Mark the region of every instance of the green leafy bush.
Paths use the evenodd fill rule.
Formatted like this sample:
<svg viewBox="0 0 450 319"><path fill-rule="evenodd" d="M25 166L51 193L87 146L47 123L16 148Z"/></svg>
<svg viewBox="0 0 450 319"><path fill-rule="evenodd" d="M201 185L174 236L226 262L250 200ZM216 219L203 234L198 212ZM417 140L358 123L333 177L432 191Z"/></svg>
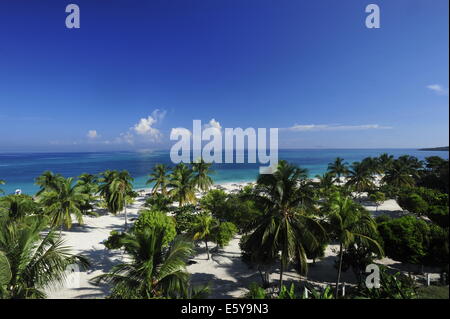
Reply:
<svg viewBox="0 0 450 319"><path fill-rule="evenodd" d="M236 226L233 223L229 222L223 222L218 225L214 230L214 240L217 244L220 247L224 247L228 245L228 244L233 238L236 234L238 230Z"/></svg>
<svg viewBox="0 0 450 319"><path fill-rule="evenodd" d="M153 230L157 228L163 229L164 235L163 246L167 246L175 237L177 233L176 230L176 224L174 218L165 214L165 213L159 211L147 210L141 210L139 216L133 227L133 232L139 232L145 229L149 229Z"/></svg>

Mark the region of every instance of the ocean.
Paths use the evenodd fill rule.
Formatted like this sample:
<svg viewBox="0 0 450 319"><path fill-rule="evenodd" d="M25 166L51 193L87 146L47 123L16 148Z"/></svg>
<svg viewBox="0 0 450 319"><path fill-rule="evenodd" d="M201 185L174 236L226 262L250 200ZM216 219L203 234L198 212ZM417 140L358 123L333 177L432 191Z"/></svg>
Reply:
<svg viewBox="0 0 450 319"><path fill-rule="evenodd" d="M7 181L5 185L0 186L7 194L12 193L17 189L21 189L23 193L33 194L39 189L34 183L35 178L47 170L61 174L66 177L76 177L83 173L96 174L108 169L113 170L128 170L134 178L134 188L150 187L146 184L147 176L155 164L160 163L172 166L168 151L153 151L151 152L111 152L81 153L0 153L0 179ZM416 149L299 149L297 150L279 150L279 159L283 159L308 169L309 176L313 177L326 171L328 163L332 162L337 157L342 157L349 163L359 161L368 156L377 156L383 153L387 153L395 156L408 155L415 156L421 159L430 156L438 156L448 159L450 153L443 151L420 151ZM255 181L259 171L259 164L214 164L212 177L216 183Z"/></svg>

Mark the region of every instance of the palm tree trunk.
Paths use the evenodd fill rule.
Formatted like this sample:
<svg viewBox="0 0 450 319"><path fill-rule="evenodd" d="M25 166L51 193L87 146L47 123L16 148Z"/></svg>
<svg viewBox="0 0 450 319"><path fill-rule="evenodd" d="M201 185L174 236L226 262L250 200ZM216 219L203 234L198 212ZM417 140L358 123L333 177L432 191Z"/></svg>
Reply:
<svg viewBox="0 0 450 319"><path fill-rule="evenodd" d="M125 230L129 229L128 228L127 213L127 209L125 204Z"/></svg>
<svg viewBox="0 0 450 319"><path fill-rule="evenodd" d="M282 258L280 261L280 272L279 287L279 291L280 293L283 285L283 280L284 264Z"/></svg>
<svg viewBox="0 0 450 319"><path fill-rule="evenodd" d="M338 274L336 283L335 294L335 299L339 298L338 297L340 281L341 273L342 269L343 255L343 246L341 241L340 246L339 259L340 257L339 263Z"/></svg>
<svg viewBox="0 0 450 319"><path fill-rule="evenodd" d="M207 260L211 259L210 258L208 246L208 239L209 238L205 237L205 243L207 255Z"/></svg>

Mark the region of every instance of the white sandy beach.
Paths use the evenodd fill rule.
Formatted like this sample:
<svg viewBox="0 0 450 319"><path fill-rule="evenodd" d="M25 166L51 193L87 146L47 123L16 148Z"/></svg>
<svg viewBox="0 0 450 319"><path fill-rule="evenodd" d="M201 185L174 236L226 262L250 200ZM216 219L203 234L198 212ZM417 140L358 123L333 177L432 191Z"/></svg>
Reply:
<svg viewBox="0 0 450 319"><path fill-rule="evenodd" d="M102 210L97 210L99 217L84 217L84 225L75 224L70 231L63 231L63 235L67 245L72 247L72 251L88 257L91 263L91 267L85 271L74 272L68 277L67 284L46 290L49 298L102 298L108 295L108 287L91 285L88 281L96 276L110 270L113 265L123 261L124 255L120 250L107 250L102 242L106 240L112 230L122 230L124 226L124 215L114 216ZM260 283L260 275L256 270L250 269L241 259L239 244L240 236L236 236L227 247L212 254L212 258L208 261L202 242L198 246L198 252L187 268L191 275L191 280L194 285L204 285L209 284L211 288L210 298L232 298L241 297L250 283L255 282ZM333 267L336 258L338 245L329 245L326 250L325 256L314 264L310 261L308 276L302 279L317 285L331 284L335 281L336 271ZM398 216L405 214L394 200L387 200L377 208L371 203L362 203L375 216L381 214L388 214L392 216ZM128 207L128 218L131 223L137 216L139 211L143 206L145 196L139 196L134 203ZM238 189L249 183L225 183L214 185L230 192ZM352 271L348 271L343 274L343 282L351 283L355 281ZM401 264L386 258L380 262L401 269L405 269ZM286 281L299 279L299 275L289 270L286 274ZM278 272L275 265L270 280L273 281L278 280ZM210 247L216 247L212 242Z"/></svg>

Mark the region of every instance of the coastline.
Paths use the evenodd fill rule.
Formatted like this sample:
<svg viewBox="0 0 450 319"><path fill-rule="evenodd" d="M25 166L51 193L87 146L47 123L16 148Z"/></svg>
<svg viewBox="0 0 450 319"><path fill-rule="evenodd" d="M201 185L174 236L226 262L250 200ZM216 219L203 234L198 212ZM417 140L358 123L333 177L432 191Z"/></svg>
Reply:
<svg viewBox="0 0 450 319"><path fill-rule="evenodd" d="M102 244L113 230L120 231L124 228L124 214L119 214L114 216L99 208L94 209L100 216L84 216L84 225L74 224L72 229L62 231L62 235L67 246L71 247L72 252L82 254L88 257L92 263L92 267L86 271L71 273L68 277L67 283L77 282L76 286L65 284L51 287L47 291L49 299L86 298L104 298L107 294L109 288L103 285L95 286L90 283L91 279L110 270L113 266L123 262L126 258L121 250L109 250ZM240 298L251 283L260 281L259 275L254 269L250 269L242 260L239 242L242 235L237 235L230 243L207 260L204 243L197 243L196 253L187 267L192 283L196 285L212 285L210 298ZM327 246L324 257L317 260L308 272L308 277L301 278L314 285L320 286L331 285L335 279L335 274L332 270L338 251L338 245L334 243ZM374 216L385 214L398 217L405 214L395 200L387 200L377 208L369 202L362 202L363 206ZM136 188L141 192L132 204L127 207L129 221L135 220L144 206L146 195L152 190L148 188ZM221 188L228 192L237 191L249 182L227 182L214 184L214 188ZM348 285L353 285L355 280L352 272L342 273L343 281ZM377 261L388 266L398 269L399 263L388 258ZM293 270L287 270L286 275L287 281L298 280L298 274ZM426 270L434 276L439 276L439 271L431 269ZM270 280L276 280L277 276L275 268ZM311 266L313 261L309 260ZM214 243L210 243L212 248Z"/></svg>

